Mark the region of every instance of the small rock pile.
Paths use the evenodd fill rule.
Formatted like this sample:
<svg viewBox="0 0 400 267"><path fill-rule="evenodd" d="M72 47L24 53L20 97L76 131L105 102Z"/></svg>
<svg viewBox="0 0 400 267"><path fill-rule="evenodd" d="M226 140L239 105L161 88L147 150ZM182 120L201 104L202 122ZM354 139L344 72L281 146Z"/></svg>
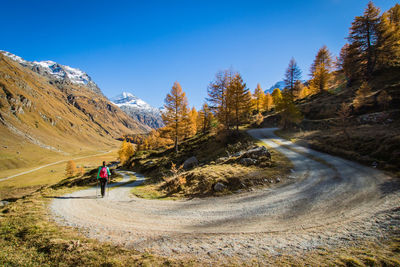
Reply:
<svg viewBox="0 0 400 267"><path fill-rule="evenodd" d="M222 157L216 160L217 165L218 164L225 164L238 163L245 166L255 165L259 165L267 163L271 161L271 155L267 148L263 146L253 146L252 148L246 151L241 151L234 154L228 157Z"/></svg>

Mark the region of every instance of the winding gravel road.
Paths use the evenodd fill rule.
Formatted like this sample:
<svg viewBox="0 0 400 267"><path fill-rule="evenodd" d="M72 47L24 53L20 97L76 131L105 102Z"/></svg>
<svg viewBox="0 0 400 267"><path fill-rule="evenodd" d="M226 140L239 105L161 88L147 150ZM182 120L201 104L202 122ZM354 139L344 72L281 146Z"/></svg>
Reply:
<svg viewBox="0 0 400 267"><path fill-rule="evenodd" d="M103 199L97 198L95 188L79 191L54 199L51 204L51 210L58 223L79 228L88 236L103 241L109 241L142 251L150 250L157 254L180 257L188 254L206 257L237 256L241 258L251 258L268 253L289 253L309 250L318 247L340 246L366 239L376 241L389 235L391 230L399 228L400 212L399 186L382 172L353 162L298 146L273 134L274 128L248 130L249 134L286 155L294 163L294 171L291 176L291 182L271 189L264 189L223 197L177 201L161 200L145 200L130 195L130 188L143 182L144 178L136 173L137 180L133 183L120 186L110 190L109 196ZM121 172L125 178L119 184L129 181L129 172Z"/></svg>

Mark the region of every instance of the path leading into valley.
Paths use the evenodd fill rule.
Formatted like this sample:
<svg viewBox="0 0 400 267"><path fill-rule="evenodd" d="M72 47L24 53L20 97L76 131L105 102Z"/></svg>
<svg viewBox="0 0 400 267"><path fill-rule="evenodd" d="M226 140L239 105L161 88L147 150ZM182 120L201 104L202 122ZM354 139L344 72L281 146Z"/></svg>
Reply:
<svg viewBox="0 0 400 267"><path fill-rule="evenodd" d="M77 160L92 157L99 156L110 153L111 151L112 150L105 152L97 154L86 156L77 157L72 159L68 159L62 160L44 165L37 167L27 171L21 172L13 175L7 176L9 177L0 178L0 182L3 181L8 180L12 178L30 173L34 172L43 168L49 167L55 165L66 162L70 160Z"/></svg>
<svg viewBox="0 0 400 267"><path fill-rule="evenodd" d="M180 257L186 255L202 257L229 257L236 256L243 259L256 257L266 254L291 253L302 252L319 247L345 246L351 242L369 240L377 242L389 234L391 230L399 228L400 214L400 193L398 184L382 172L353 162L298 146L273 134L274 128L248 130L249 134L286 155L294 163L294 170L290 177L291 182L274 188L268 188L223 197L175 201L141 199L130 195L130 189L143 182L143 176L136 174L137 179L134 183L126 184L133 172L121 172L125 178L118 184L122 185L111 190L106 198L96 198L96 188L82 190L54 199L51 204L52 213L58 223L78 228L88 236L103 241L109 241L142 251L147 250L163 255Z"/></svg>

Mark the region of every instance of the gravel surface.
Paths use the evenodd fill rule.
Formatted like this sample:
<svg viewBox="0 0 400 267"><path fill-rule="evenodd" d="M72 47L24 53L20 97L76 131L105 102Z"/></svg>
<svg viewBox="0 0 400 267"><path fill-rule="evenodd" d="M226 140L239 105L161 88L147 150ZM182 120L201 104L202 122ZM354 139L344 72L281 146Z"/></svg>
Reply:
<svg viewBox="0 0 400 267"><path fill-rule="evenodd" d="M343 246L365 240L369 240L378 242L399 228L400 212L399 184L382 172L353 162L295 145L274 135L273 128L249 130L250 134L286 155L295 164L290 183L271 189L263 189L228 196L176 201L141 199L130 195L130 189L144 181L144 177L136 173L120 171L124 178L119 184L129 181L129 173L136 175L137 179L134 183L126 184L110 190L108 198L96 198L96 187L79 191L54 199L51 204L51 210L56 221L62 225L77 227L87 236L103 241L108 241L141 251L151 251L157 254L176 257L194 256L206 259L219 259L235 257L242 259L261 258L266 254L280 254L304 252L320 247L328 247Z"/></svg>

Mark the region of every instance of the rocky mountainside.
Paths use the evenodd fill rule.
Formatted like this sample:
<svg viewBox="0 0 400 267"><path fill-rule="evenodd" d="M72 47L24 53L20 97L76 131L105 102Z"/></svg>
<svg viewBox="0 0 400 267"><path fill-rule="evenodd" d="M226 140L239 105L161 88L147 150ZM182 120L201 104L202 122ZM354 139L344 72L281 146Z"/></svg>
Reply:
<svg viewBox="0 0 400 267"><path fill-rule="evenodd" d="M160 109L155 108L151 106L147 103L141 99L132 94L127 92L123 92L123 93L119 95L112 98L111 99L112 102L119 107L130 116L135 119L144 124L152 128L159 128L164 126L161 116Z"/></svg>
<svg viewBox="0 0 400 267"><path fill-rule="evenodd" d="M8 137L1 140L1 144L4 148L12 146L16 141L18 144L25 143L58 153L73 153L80 150L98 150L117 145L115 139L125 134L132 134L145 133L149 131L149 127L131 118L113 104L103 95L98 87L87 74L82 71L50 61L34 62L26 61L19 57L4 51L0 53L0 128L1 136Z"/></svg>

